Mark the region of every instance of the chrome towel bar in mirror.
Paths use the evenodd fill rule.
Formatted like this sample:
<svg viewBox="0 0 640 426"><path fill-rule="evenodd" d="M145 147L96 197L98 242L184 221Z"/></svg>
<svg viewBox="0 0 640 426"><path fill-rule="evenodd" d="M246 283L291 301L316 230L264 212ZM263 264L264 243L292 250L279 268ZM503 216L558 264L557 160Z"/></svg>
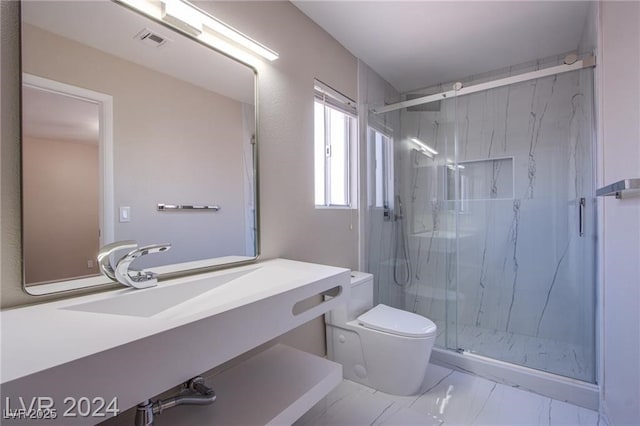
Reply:
<svg viewBox="0 0 640 426"><path fill-rule="evenodd" d="M158 211L182 210L204 210L216 212L222 208L217 205L178 205L164 204L160 203L156 206Z"/></svg>

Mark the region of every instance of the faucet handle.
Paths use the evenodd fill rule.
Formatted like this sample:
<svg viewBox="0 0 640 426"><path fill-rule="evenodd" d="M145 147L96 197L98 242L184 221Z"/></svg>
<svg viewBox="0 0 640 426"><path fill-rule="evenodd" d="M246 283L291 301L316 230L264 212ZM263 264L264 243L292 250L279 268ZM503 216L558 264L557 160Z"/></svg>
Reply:
<svg viewBox="0 0 640 426"><path fill-rule="evenodd" d="M113 281L118 281L115 274L115 269L111 262L111 255L119 251L136 249L138 246L136 242L132 240L125 240L111 243L104 246L99 250L97 257L97 262L102 273Z"/></svg>
<svg viewBox="0 0 640 426"><path fill-rule="evenodd" d="M157 253L169 250L171 247L171 243L166 243L164 244L154 244L145 246L138 248L137 245L133 248L136 249L127 254L127 256L131 256L134 258L149 254Z"/></svg>

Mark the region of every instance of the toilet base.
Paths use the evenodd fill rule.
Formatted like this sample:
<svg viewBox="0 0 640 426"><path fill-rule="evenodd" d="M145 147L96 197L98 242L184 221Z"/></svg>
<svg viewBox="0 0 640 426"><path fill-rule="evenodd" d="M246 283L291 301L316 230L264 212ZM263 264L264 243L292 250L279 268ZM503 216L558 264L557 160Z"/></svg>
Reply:
<svg viewBox="0 0 640 426"><path fill-rule="evenodd" d="M356 332L337 327L330 326L326 326L327 340L327 357L331 360L343 365L343 378L362 384L366 386L373 387L369 380L366 365L362 351L362 347L359 336Z"/></svg>
<svg viewBox="0 0 640 426"><path fill-rule="evenodd" d="M347 323L345 328L331 325L326 325L328 358L343 365L343 378L362 384L389 394L406 396L415 394L419 392L424 379L435 336L423 338L414 338L399 336L368 329L360 325L355 320Z"/></svg>

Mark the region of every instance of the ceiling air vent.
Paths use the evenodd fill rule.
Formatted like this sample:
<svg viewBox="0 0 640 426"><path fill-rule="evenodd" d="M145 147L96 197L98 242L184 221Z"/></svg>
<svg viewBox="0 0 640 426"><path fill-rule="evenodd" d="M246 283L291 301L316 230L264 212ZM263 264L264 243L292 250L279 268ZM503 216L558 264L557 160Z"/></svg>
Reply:
<svg viewBox="0 0 640 426"><path fill-rule="evenodd" d="M169 42L170 40L166 37L163 36L158 33L145 28L134 37L139 40L148 45L155 47L160 47Z"/></svg>

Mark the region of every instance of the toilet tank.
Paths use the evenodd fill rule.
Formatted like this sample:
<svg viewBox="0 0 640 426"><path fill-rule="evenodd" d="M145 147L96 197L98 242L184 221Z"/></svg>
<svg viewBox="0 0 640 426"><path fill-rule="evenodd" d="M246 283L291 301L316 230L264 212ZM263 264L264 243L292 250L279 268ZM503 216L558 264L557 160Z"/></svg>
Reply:
<svg viewBox="0 0 640 426"><path fill-rule="evenodd" d="M341 306L325 314L325 321L327 324L340 325L355 319L359 316L373 307L373 275L368 273L353 271L351 273L351 281L350 296L347 302L346 306Z"/></svg>
<svg viewBox="0 0 640 426"><path fill-rule="evenodd" d="M373 275L368 273L353 271L351 273L351 293L348 302L348 321L353 320L373 307Z"/></svg>

